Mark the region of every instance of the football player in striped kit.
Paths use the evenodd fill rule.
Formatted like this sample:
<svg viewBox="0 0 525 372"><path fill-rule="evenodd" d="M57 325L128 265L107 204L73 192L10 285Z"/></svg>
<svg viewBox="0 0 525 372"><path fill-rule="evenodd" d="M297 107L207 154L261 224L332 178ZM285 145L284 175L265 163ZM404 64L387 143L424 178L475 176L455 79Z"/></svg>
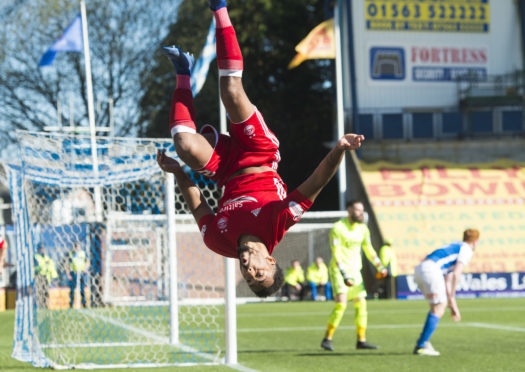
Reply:
<svg viewBox="0 0 525 372"><path fill-rule="evenodd" d="M413 353L417 355L437 356L441 354L434 349L430 343L430 339L436 329L441 318L444 314L448 303L451 313L452 319L457 322L461 320L461 316L455 298L456 288L465 267L472 257L480 236L480 232L475 229L466 229L463 234L463 241L453 243L432 252L415 268L414 279L423 294L428 302L430 307L425 323L418 339Z"/></svg>

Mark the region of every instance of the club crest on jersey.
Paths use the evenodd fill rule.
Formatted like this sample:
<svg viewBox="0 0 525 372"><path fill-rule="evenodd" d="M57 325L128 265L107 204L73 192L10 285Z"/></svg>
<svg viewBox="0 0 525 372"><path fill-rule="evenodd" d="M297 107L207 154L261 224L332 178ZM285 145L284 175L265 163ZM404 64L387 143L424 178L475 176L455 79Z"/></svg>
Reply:
<svg viewBox="0 0 525 372"><path fill-rule="evenodd" d="M250 138L254 136L255 131L255 127L252 125L248 125L244 127L244 134Z"/></svg>
<svg viewBox="0 0 525 372"><path fill-rule="evenodd" d="M302 216L304 213L304 211L302 207L297 203L293 201L292 200L289 204L289 209L292 214L293 218L294 221L298 221Z"/></svg>
<svg viewBox="0 0 525 372"><path fill-rule="evenodd" d="M227 231L228 221L229 220L225 217L221 217L217 222L217 226L218 228L221 232L222 233L226 231Z"/></svg>
<svg viewBox="0 0 525 372"><path fill-rule="evenodd" d="M261 208L258 208L251 211L251 213L256 217L257 217L261 210Z"/></svg>
<svg viewBox="0 0 525 372"><path fill-rule="evenodd" d="M205 234L207 229L207 225L203 225L201 230L201 234L203 238Z"/></svg>

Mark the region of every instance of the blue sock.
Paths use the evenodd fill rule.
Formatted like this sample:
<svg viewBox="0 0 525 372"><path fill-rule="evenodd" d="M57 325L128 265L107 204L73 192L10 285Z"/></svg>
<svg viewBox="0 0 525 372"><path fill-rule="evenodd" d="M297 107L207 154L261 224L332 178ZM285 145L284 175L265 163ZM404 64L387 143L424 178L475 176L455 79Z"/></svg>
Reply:
<svg viewBox="0 0 525 372"><path fill-rule="evenodd" d="M226 7L226 0L208 0L210 9L213 11L217 11L219 9L223 7Z"/></svg>
<svg viewBox="0 0 525 372"><path fill-rule="evenodd" d="M429 312L426 319L423 329L417 342L417 347L420 348L424 347L425 342L429 341L432 335L436 329L440 319L439 317Z"/></svg>

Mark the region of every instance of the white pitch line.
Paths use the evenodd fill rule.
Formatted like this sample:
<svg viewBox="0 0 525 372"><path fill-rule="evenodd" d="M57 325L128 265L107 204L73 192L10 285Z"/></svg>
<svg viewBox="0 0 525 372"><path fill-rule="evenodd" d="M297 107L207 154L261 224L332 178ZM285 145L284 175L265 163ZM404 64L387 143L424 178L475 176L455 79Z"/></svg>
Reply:
<svg viewBox="0 0 525 372"><path fill-rule="evenodd" d="M326 326L320 326L316 327L290 327L268 328L238 328L238 333L263 332L299 332L322 331L326 330ZM493 329L504 331L525 332L525 328L504 326L502 325L495 325L483 323L473 323L467 322L461 323L445 323L439 324L438 328L449 327L475 327ZM415 328L421 328L424 324L384 324L382 325L369 325L368 329L392 329ZM339 326L338 329L347 330L351 330L355 329L355 326Z"/></svg>
<svg viewBox="0 0 525 372"><path fill-rule="evenodd" d="M254 370L239 364L233 364L235 365L230 364L226 364L226 366L239 371L244 372L259 372L256 370Z"/></svg>
<svg viewBox="0 0 525 372"><path fill-rule="evenodd" d="M297 317L302 316L306 317L311 316L326 316L328 313L325 311L317 311L315 312L280 312L276 313L272 312L260 313L253 313L237 314L237 318L250 318L255 317L259 318L264 317ZM466 308L462 307L461 310L462 313L492 312L496 310L499 312L504 311L523 311L524 309L519 307L491 308ZM386 310L378 309L370 310L369 308L368 314L388 314L411 313L421 313L422 309L412 309L390 310ZM423 311L427 310L428 306L423 310Z"/></svg>
<svg viewBox="0 0 525 372"><path fill-rule="evenodd" d="M504 331L525 332L525 328L516 327L500 325L483 323L463 323L463 325L473 327L483 328L499 330Z"/></svg>
<svg viewBox="0 0 525 372"><path fill-rule="evenodd" d="M167 337L158 336L152 333L133 326L127 325L125 324L99 314L97 314L90 312L86 312L86 315L90 315L94 318L98 318L103 321L107 322L116 326L141 335L154 340L159 341L164 344L169 344L169 338ZM195 349L182 344L178 344L177 347L187 352L192 352L197 355L209 360L216 362L210 355L202 353ZM253 370L240 364L225 364L226 366L239 371L244 372L258 372L255 370Z"/></svg>

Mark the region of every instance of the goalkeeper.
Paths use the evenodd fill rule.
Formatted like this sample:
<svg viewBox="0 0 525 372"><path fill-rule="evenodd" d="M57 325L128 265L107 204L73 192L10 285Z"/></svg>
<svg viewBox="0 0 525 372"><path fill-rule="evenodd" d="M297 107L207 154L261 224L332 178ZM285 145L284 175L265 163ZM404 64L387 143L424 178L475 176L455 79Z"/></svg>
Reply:
<svg viewBox="0 0 525 372"><path fill-rule="evenodd" d="M276 292L282 286L283 275L271 253L288 229L299 220L304 212L308 210L322 189L334 175L346 151L359 148L364 137L360 135L347 134L341 138L309 177L293 193L287 194L287 187L276 172L280 158L278 140L267 126L261 114L250 101L246 95L242 85L243 60L236 36L228 14L225 0L208 0L216 21L216 37L217 59L219 69L221 98L229 117L229 135L218 134L213 127L206 125L197 133L190 80L193 58L176 47L164 47L165 52L174 65L177 73L177 83L171 104L170 119L170 130L178 156L192 169L210 178L225 189L216 215L211 209L199 189L183 171L176 160L168 157L160 150L157 155L159 166L165 171L174 173L184 198L197 223L208 248L221 255L228 257L239 258L241 273L254 293L260 297L265 297Z"/></svg>
<svg viewBox="0 0 525 372"><path fill-rule="evenodd" d="M361 272L362 265L361 250L363 250L368 260L376 266L379 275L386 276L387 270L383 267L372 246L370 239L370 231L364 222L364 205L358 201L348 201L347 206L348 217L335 223L330 233L330 244L332 251L332 258L330 263L329 270L335 301L335 305L329 317L325 336L320 346L326 350L333 351L332 337L342 319L347 306L347 301L353 300L355 312L355 322L357 333L356 349L378 349L378 347L366 342L367 312L366 293Z"/></svg>

